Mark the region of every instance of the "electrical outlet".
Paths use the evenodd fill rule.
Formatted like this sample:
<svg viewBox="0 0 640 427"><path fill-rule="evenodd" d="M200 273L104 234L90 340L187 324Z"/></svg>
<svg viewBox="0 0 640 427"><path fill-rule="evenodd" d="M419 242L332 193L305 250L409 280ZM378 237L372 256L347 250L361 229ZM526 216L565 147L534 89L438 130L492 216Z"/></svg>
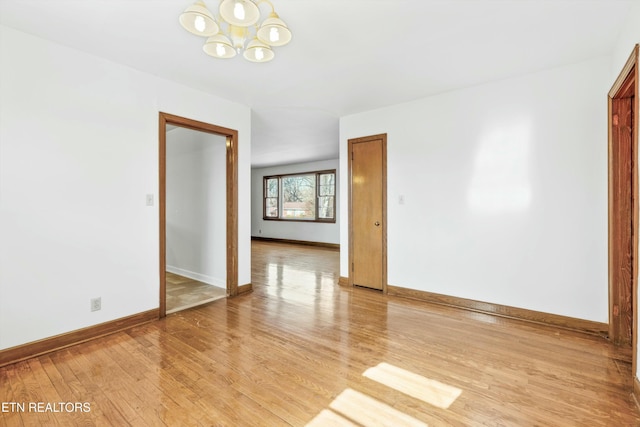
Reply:
<svg viewBox="0 0 640 427"><path fill-rule="evenodd" d="M101 297L97 297L99 298L94 298L90 300L91 308L91 310L92 312L101 310Z"/></svg>

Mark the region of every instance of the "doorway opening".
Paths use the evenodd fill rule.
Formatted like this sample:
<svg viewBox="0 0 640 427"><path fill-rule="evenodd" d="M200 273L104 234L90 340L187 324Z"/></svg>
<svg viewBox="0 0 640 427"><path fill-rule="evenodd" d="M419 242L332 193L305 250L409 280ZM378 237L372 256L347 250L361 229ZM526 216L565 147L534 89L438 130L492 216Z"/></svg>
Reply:
<svg viewBox="0 0 640 427"><path fill-rule="evenodd" d="M222 212L222 218L218 222L226 225L215 230L218 235L223 234L227 237L217 236L218 241L221 237L224 244L217 247L218 254L227 259L223 266L217 266L219 271L224 270L224 296L230 297L238 295L237 250L238 233L237 228L237 148L238 132L234 130L161 112L159 116L159 153L160 187L159 192L160 272L160 316L164 317L171 309L167 310L167 286L186 285L185 281L195 282L190 284L195 288L203 286L197 282L207 282L205 275L201 278L173 268L168 272L167 258L168 259L167 198L168 192L172 191L168 186L168 154L173 150L185 149L168 142L167 131L174 128L208 134L220 141L220 146L210 145L206 149L218 150L223 157L225 171L223 175L224 190L217 195L214 208ZM216 299L219 295L205 298L197 303L203 303ZM208 226L207 218L202 218L202 223ZM212 265L215 260L208 259L204 261ZM185 218L186 223L194 220L192 218ZM197 142L190 147L199 147ZM204 229L201 234L207 236Z"/></svg>
<svg viewBox="0 0 640 427"><path fill-rule="evenodd" d="M166 147L166 227L166 309L167 314L185 309L226 297L226 270L225 213L226 137L167 124Z"/></svg>

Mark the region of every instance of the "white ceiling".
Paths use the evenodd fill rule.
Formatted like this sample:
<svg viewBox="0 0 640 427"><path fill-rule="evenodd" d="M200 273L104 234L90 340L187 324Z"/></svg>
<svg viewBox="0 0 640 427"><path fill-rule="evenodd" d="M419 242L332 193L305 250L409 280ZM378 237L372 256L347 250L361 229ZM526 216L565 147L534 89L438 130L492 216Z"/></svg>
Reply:
<svg viewBox="0 0 640 427"><path fill-rule="evenodd" d="M266 64L249 63L239 56L228 61L210 58L201 49L203 39L185 32L178 24L178 15L193 2L189 0L0 0L0 23L87 52L250 106L252 110L252 166L257 167L338 157L338 117L420 98L442 92L576 62L611 53L618 31L633 0L272 0L277 11L293 32L293 40L289 45L275 49L276 59ZM219 0L208 0L207 5L214 12Z"/></svg>

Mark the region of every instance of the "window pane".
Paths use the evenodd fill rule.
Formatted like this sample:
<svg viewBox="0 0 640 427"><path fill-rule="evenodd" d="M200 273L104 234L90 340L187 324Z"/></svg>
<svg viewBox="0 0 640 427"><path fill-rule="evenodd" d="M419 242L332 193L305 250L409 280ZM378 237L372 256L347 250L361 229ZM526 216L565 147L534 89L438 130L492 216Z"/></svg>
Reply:
<svg viewBox="0 0 640 427"><path fill-rule="evenodd" d="M319 196L335 196L335 174L320 174L320 183Z"/></svg>
<svg viewBox="0 0 640 427"><path fill-rule="evenodd" d="M334 197L319 197L319 219L334 219Z"/></svg>
<svg viewBox="0 0 640 427"><path fill-rule="evenodd" d="M282 218L310 219L315 219L315 201L316 197L315 180L315 175L300 175L298 176L288 176L282 177L282 210Z"/></svg>
<svg viewBox="0 0 640 427"><path fill-rule="evenodd" d="M266 217L272 217L277 218L278 216L278 202L277 198L268 198L266 199L265 200L265 213Z"/></svg>
<svg viewBox="0 0 640 427"><path fill-rule="evenodd" d="M334 186L335 184L335 175L334 173L330 173L328 174L321 174L320 177L320 185L324 186L325 185L330 185Z"/></svg>
<svg viewBox="0 0 640 427"><path fill-rule="evenodd" d="M266 180L266 197L278 197L278 179L276 178L271 178Z"/></svg>

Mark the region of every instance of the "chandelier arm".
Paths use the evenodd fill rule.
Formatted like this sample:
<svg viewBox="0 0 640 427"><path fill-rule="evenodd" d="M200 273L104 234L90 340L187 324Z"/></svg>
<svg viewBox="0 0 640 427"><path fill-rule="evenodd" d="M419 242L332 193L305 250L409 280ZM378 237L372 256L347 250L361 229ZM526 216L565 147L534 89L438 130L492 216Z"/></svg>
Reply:
<svg viewBox="0 0 640 427"><path fill-rule="evenodd" d="M270 0L256 0L254 1L258 6L262 3L267 3L271 8L271 13L275 13L275 8L273 4L272 4Z"/></svg>

